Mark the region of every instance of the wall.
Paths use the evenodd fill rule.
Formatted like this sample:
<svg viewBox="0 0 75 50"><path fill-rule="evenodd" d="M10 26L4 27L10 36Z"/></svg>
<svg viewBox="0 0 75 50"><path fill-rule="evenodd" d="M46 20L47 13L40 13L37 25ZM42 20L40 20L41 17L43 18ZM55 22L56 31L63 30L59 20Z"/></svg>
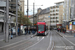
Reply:
<svg viewBox="0 0 75 50"><path fill-rule="evenodd" d="M62 24L63 19L63 15L64 11L62 10L64 10L63 5L60 5L59 8L59 24Z"/></svg>
<svg viewBox="0 0 75 50"><path fill-rule="evenodd" d="M50 13L48 13L46 14L39 15L39 21L45 21L48 27L49 29L50 27L50 17L47 16L50 16Z"/></svg>

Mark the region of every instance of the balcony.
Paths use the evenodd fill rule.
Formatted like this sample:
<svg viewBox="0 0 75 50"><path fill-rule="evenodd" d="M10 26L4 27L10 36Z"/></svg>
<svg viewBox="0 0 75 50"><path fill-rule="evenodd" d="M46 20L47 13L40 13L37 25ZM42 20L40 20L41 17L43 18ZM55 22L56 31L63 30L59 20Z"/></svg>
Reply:
<svg viewBox="0 0 75 50"><path fill-rule="evenodd" d="M16 6L16 2L9 2L9 4L15 4Z"/></svg>
<svg viewBox="0 0 75 50"><path fill-rule="evenodd" d="M9 9L9 11L16 11L16 8L12 9Z"/></svg>
<svg viewBox="0 0 75 50"><path fill-rule="evenodd" d="M19 0L18 3L19 7L21 4Z"/></svg>

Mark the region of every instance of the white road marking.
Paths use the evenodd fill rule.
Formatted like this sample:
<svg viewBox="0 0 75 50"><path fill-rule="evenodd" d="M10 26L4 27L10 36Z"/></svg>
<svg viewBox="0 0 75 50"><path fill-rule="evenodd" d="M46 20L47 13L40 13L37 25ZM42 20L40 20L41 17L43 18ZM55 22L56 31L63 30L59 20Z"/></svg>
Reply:
<svg viewBox="0 0 75 50"><path fill-rule="evenodd" d="M49 45L47 49L48 50L49 50L50 46L51 48L52 38L52 34L51 32L50 41Z"/></svg>
<svg viewBox="0 0 75 50"><path fill-rule="evenodd" d="M39 41L39 37L37 37L37 41Z"/></svg>
<svg viewBox="0 0 75 50"><path fill-rule="evenodd" d="M73 45L75 46L75 44L69 40L65 38L65 36L62 37L65 39ZM61 33L60 35L62 36Z"/></svg>
<svg viewBox="0 0 75 50"><path fill-rule="evenodd" d="M66 46L66 45L63 40L62 40L59 38L65 46ZM60 35L62 36L61 33ZM66 48L65 50L67 50Z"/></svg>
<svg viewBox="0 0 75 50"><path fill-rule="evenodd" d="M41 38L44 39L44 37Z"/></svg>
<svg viewBox="0 0 75 50"><path fill-rule="evenodd" d="M28 39L24 39L22 40L17 42L7 45L0 47L0 48L4 48L9 46L14 45L16 44L24 41Z"/></svg>
<svg viewBox="0 0 75 50"><path fill-rule="evenodd" d="M9 50L16 47L28 42L29 41L22 43L9 48L6 50ZM32 39L27 39L30 41ZM25 40L24 39L24 41L25 41Z"/></svg>
<svg viewBox="0 0 75 50"><path fill-rule="evenodd" d="M42 39L36 43L25 49L23 50L27 50L27 49L32 47L39 43L40 42L45 38L43 36Z"/></svg>
<svg viewBox="0 0 75 50"><path fill-rule="evenodd" d="M52 50L53 50L54 44L54 43L53 41L53 45L51 49Z"/></svg>
<svg viewBox="0 0 75 50"><path fill-rule="evenodd" d="M75 44L69 40L64 37L63 38L65 39L73 45L75 46Z"/></svg>

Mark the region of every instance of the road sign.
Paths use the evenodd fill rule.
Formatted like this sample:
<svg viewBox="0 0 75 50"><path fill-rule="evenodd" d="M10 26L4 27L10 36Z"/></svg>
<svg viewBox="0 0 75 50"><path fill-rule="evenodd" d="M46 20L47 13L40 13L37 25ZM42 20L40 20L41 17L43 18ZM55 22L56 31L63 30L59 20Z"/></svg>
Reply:
<svg viewBox="0 0 75 50"><path fill-rule="evenodd" d="M49 15L48 17L50 17Z"/></svg>
<svg viewBox="0 0 75 50"><path fill-rule="evenodd" d="M75 22L73 22L73 25L75 25Z"/></svg>
<svg viewBox="0 0 75 50"><path fill-rule="evenodd" d="M72 22L70 22L69 24L69 28L71 31L72 27Z"/></svg>

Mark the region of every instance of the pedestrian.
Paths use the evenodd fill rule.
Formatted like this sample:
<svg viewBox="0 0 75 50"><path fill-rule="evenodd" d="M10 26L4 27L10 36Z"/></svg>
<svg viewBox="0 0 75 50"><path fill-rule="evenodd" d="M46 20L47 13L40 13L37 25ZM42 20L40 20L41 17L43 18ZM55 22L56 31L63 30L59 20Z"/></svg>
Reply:
<svg viewBox="0 0 75 50"><path fill-rule="evenodd" d="M65 35L65 28L63 28L63 32Z"/></svg>
<svg viewBox="0 0 75 50"><path fill-rule="evenodd" d="M20 27L18 27L18 36L20 36Z"/></svg>
<svg viewBox="0 0 75 50"><path fill-rule="evenodd" d="M11 40L13 37L13 29L11 27Z"/></svg>
<svg viewBox="0 0 75 50"><path fill-rule="evenodd" d="M30 28L28 28L28 34L30 34Z"/></svg>
<svg viewBox="0 0 75 50"><path fill-rule="evenodd" d="M36 31L36 27L34 27L34 32L35 30L34 34L35 34L37 30Z"/></svg>
<svg viewBox="0 0 75 50"><path fill-rule="evenodd" d="M25 32L25 36L27 33L27 28L25 28L24 30Z"/></svg>
<svg viewBox="0 0 75 50"><path fill-rule="evenodd" d="M58 33L59 32L59 28L57 28Z"/></svg>
<svg viewBox="0 0 75 50"><path fill-rule="evenodd" d="M30 29L30 33L32 34L32 26Z"/></svg>
<svg viewBox="0 0 75 50"><path fill-rule="evenodd" d="M66 34L66 29L64 29L64 30Z"/></svg>
<svg viewBox="0 0 75 50"><path fill-rule="evenodd" d="M32 33L35 34L34 27L32 29Z"/></svg>

